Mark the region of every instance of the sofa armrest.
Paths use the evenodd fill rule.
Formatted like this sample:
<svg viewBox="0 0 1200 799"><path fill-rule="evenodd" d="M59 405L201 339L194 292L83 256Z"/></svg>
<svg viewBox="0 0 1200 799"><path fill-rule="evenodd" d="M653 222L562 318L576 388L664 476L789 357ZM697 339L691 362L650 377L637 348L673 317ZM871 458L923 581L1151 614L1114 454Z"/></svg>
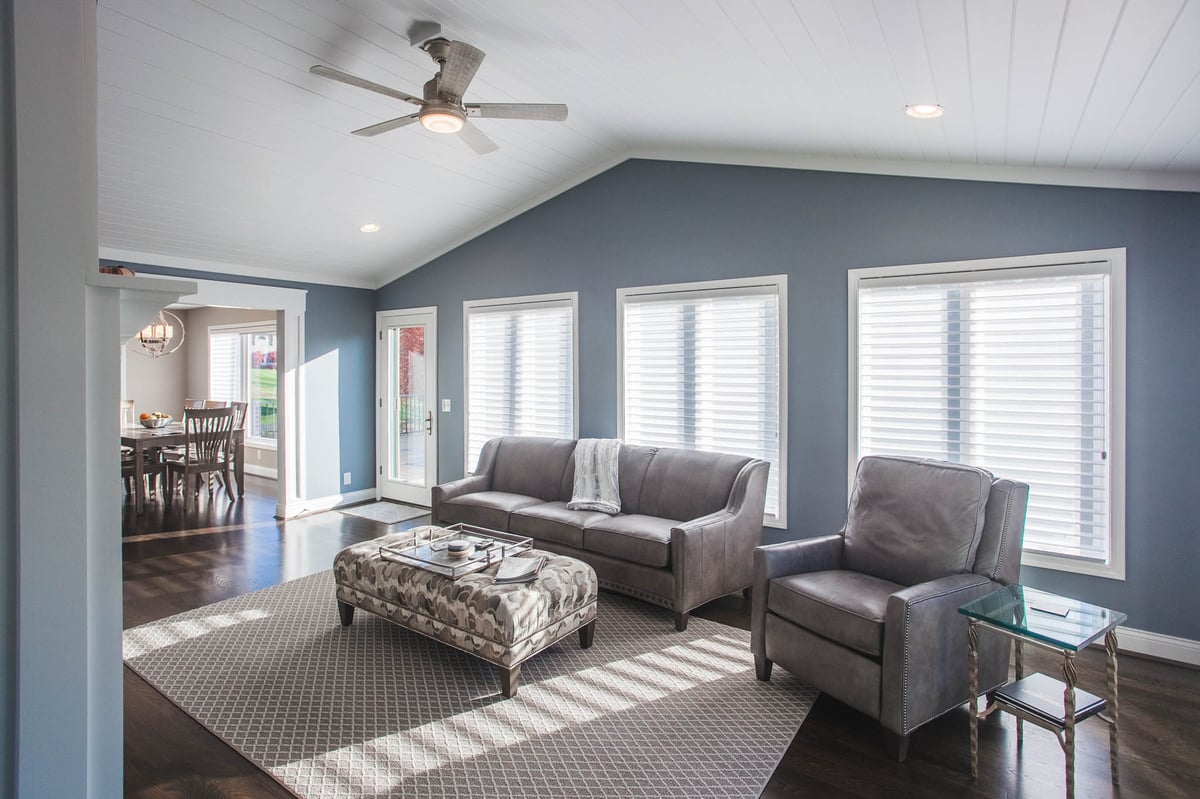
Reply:
<svg viewBox="0 0 1200 799"><path fill-rule="evenodd" d="M440 506L444 502L462 495L489 490L490 486L490 474L484 473L465 477L455 481L434 486L431 492L431 523L436 525L443 524L440 513Z"/></svg>
<svg viewBox="0 0 1200 799"><path fill-rule="evenodd" d="M907 735L919 726L966 701L968 697L967 666L967 618L957 611L960 605L989 593L1000 586L984 576L973 574L957 574L908 587L893 593L889 598L885 614L882 687L880 721L885 728L900 735ZM981 685L981 690L993 687Z"/></svg>
<svg viewBox="0 0 1200 799"><path fill-rule="evenodd" d="M826 536L757 547L754 551L754 562L751 617L752 650L756 655L765 658L765 643L764 634L770 580L778 577L793 574L836 569L840 566L844 537L840 534Z"/></svg>
<svg viewBox="0 0 1200 799"><path fill-rule="evenodd" d="M709 600L751 585L754 548L760 544L767 477L769 463L755 459L744 466L733 481L726 507L713 513L679 524L672 528L670 549L671 567L675 574L675 611L684 613Z"/></svg>

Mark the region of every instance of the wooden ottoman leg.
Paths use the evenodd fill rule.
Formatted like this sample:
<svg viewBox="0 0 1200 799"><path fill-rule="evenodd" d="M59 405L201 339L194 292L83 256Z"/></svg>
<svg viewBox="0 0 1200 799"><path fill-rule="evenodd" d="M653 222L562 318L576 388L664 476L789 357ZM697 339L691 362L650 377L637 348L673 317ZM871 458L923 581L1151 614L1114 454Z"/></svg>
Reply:
<svg viewBox="0 0 1200 799"><path fill-rule="evenodd" d="M594 619L587 624L579 629L579 640L581 649L586 649L591 647L593 642L596 622Z"/></svg>
<svg viewBox="0 0 1200 799"><path fill-rule="evenodd" d="M501 692L507 699L515 696L517 692L521 669L521 664L517 664L511 667L498 667L500 676L501 688Z"/></svg>
<svg viewBox="0 0 1200 799"><path fill-rule="evenodd" d="M352 623L355 607L338 599L337 605L340 621L342 626L348 626Z"/></svg>

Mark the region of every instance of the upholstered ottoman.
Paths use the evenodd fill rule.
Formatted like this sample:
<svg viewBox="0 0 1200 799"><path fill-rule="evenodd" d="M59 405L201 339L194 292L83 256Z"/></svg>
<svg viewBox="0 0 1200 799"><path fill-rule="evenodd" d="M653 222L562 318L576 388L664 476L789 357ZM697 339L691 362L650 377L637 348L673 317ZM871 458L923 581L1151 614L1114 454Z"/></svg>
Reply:
<svg viewBox="0 0 1200 799"><path fill-rule="evenodd" d="M340 623L350 625L357 607L499 666L502 692L508 698L516 694L522 662L578 630L581 648L590 647L594 633L598 582L593 568L580 560L533 549L529 554L546 556L548 560L532 582L515 584L494 584L494 578L499 562L479 572L452 579L424 569L380 558L381 545L419 543L441 532L440 528L425 526L352 545L339 553L333 562Z"/></svg>

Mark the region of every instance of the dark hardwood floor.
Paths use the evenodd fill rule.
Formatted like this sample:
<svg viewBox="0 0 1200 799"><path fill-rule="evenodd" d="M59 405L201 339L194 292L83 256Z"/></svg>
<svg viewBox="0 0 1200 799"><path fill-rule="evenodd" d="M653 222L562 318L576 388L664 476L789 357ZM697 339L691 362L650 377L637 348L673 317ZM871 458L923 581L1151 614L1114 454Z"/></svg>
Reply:
<svg viewBox="0 0 1200 799"><path fill-rule="evenodd" d="M384 534L385 525L332 512L283 522L275 521L274 482L249 476L245 499L231 505L219 490L211 503L202 491L200 509L184 516L179 502L168 511L153 501L140 518L126 502L124 538L124 623L127 628L329 568L336 552L348 544ZM1017 749L1013 717L997 714L980 726L980 779L970 781L966 711L963 707L915 732L907 761L899 765L886 756L878 724L824 695L816 703L766 787L763 797L1062 797L1063 755L1053 735L1027 724L1023 748ZM1078 797L1191 797L1200 795L1200 671L1126 655L1120 661L1121 788L1109 784L1107 726L1094 719L1078 726L1076 784ZM203 799L292 796L271 779L125 669L125 796L149 799ZM697 615L747 629L750 603L731 595L704 606ZM1097 692L1104 684L1102 652L1088 651L1079 656L1080 686ZM1057 666L1047 655L1026 649L1029 668L1056 674ZM397 529L426 523L426 516L399 525ZM670 613L663 612L663 625L672 624Z"/></svg>

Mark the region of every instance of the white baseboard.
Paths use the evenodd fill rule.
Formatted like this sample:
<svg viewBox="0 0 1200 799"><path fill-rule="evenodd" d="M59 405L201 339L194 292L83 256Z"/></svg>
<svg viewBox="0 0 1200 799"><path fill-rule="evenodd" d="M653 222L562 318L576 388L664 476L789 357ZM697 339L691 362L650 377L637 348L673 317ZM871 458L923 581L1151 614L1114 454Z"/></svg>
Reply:
<svg viewBox="0 0 1200 799"><path fill-rule="evenodd" d="M245 473L261 477L272 479L277 479L278 477L276 469L261 466L248 462L243 465Z"/></svg>
<svg viewBox="0 0 1200 799"><path fill-rule="evenodd" d="M1125 627L1119 627L1117 633L1119 650L1200 667L1200 642L1182 638ZM1098 645L1103 646L1102 640Z"/></svg>
<svg viewBox="0 0 1200 799"><path fill-rule="evenodd" d="M368 489L316 498L296 499L284 506L277 504L276 517L286 519L308 514L326 511L338 507L376 499L376 490L374 486Z"/></svg>

